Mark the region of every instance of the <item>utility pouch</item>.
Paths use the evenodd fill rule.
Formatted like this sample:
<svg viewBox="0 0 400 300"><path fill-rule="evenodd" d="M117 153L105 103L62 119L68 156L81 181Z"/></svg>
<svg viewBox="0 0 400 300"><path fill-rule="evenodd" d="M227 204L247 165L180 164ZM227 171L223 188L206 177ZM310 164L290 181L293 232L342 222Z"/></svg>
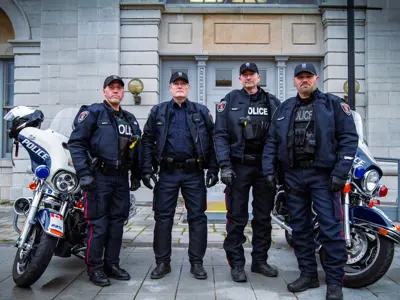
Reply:
<svg viewBox="0 0 400 300"><path fill-rule="evenodd" d="M197 163L196 159L188 159L185 161L185 165L184 170L187 172L194 172L198 171L197 164Z"/></svg>
<svg viewBox="0 0 400 300"><path fill-rule="evenodd" d="M310 154L314 154L315 152L316 143L315 136L313 133L309 132L305 134L307 135L306 136L304 144L304 152Z"/></svg>

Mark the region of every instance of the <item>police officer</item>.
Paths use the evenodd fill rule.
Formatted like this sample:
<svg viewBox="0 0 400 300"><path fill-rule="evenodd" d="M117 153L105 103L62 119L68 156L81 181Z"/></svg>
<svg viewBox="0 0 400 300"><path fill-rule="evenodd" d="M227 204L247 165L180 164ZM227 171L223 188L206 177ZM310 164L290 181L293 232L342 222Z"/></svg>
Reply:
<svg viewBox="0 0 400 300"><path fill-rule="evenodd" d="M242 244L246 241L244 234L244 229L248 222L248 212L249 190L253 186L253 218L251 222L253 233L252 244L253 248L252 255L252 272L260 273L265 276L274 277L278 274L277 270L267 263L268 253L271 243L271 221L270 214L272 209L275 190L270 188L261 174L262 167L261 158L264 145L266 132L273 114L280 102L277 98L257 86L260 79L259 72L256 63L248 62L241 65L239 79L243 87L241 90L235 90L226 95L221 101L217 108L216 121L214 132L214 141L218 163L221 169L221 181L226 184L227 214L227 235L224 242L224 247L231 270L232 279L237 282L246 282L247 278L244 269L245 262L244 251Z"/></svg>
<svg viewBox="0 0 400 300"><path fill-rule="evenodd" d="M109 277L119 280L130 280L130 275L119 266L119 257L122 240L124 222L127 218L129 213L130 197L129 188L133 191L140 187L140 163L139 165L141 143L140 139L141 131L134 115L122 109L120 105L124 95L124 83L120 77L113 75L105 79L103 87L104 102L81 107L74 123L75 128L72 133L68 143L73 163L80 180L80 186L84 192L85 204L85 211L84 215L88 223L86 261L88 274L95 285L106 286L110 284ZM131 187L129 187L129 169L131 173Z"/></svg>
<svg viewBox="0 0 400 300"><path fill-rule="evenodd" d="M188 253L191 266L190 270L196 279L207 279L207 274L202 265L207 245L207 218L205 214L206 206L206 187L213 187L218 181L218 172L212 138L212 134L214 125L209 110L203 105L188 100L189 86L188 76L183 72L176 72L171 75L169 89L173 97L170 101L160 103L152 108L144 128L143 141L143 176L142 180L145 186L152 189L151 179L155 182L153 205L155 223L153 247L157 266L151 273L151 279L159 279L171 271L170 263L171 259L171 233L178 194L180 187L186 205L189 228L189 246ZM204 169L208 169L206 178L207 184L204 179ZM160 167L158 183L155 175Z"/></svg>
<svg viewBox="0 0 400 300"><path fill-rule="evenodd" d="M343 299L341 287L344 274L344 266L346 262L346 248L342 233L342 216L340 192L343 188L357 149L358 138L350 108L342 99L334 95L320 92L317 87L318 79L315 67L310 63L301 63L294 70L294 83L298 91L297 96L288 99L282 104L273 117L263 155L263 172L271 186L275 186L274 164L277 159L283 171L283 177L290 218L290 224L293 230L293 240L295 252L301 273L299 278L288 285L288 291L293 292L298 292L318 287L317 269L312 221L311 204L317 214L320 228L320 241L325 250L327 255L323 266L326 273L327 293L326 299L332 300Z"/></svg>

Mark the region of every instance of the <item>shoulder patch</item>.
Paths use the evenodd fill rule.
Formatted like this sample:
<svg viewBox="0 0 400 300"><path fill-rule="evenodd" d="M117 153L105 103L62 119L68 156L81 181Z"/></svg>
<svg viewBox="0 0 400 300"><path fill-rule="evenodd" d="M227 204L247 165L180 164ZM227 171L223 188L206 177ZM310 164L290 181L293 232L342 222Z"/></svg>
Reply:
<svg viewBox="0 0 400 300"><path fill-rule="evenodd" d="M351 110L350 106L346 103L345 102L341 102L340 104L342 109L346 115L350 116L351 114Z"/></svg>
<svg viewBox="0 0 400 300"><path fill-rule="evenodd" d="M223 100L225 101L221 101L217 108L217 111L221 113L222 112L224 111L227 103L227 101Z"/></svg>
<svg viewBox="0 0 400 300"><path fill-rule="evenodd" d="M86 110L86 111L81 112L78 118L78 123L80 123L84 121L87 117L89 115L89 111Z"/></svg>

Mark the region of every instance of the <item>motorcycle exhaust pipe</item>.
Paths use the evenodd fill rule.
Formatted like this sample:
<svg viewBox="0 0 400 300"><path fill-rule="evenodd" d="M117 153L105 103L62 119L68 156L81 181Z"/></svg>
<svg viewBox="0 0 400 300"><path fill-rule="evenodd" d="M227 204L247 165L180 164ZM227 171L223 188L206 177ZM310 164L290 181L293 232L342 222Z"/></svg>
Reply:
<svg viewBox="0 0 400 300"><path fill-rule="evenodd" d="M22 197L18 197L14 202L13 206L14 212L18 215L26 215L29 211L31 204L32 199Z"/></svg>
<svg viewBox="0 0 400 300"><path fill-rule="evenodd" d="M291 236L292 232L292 228L286 224L286 223L282 221L273 214L271 214L271 219L276 223L282 228L286 230Z"/></svg>

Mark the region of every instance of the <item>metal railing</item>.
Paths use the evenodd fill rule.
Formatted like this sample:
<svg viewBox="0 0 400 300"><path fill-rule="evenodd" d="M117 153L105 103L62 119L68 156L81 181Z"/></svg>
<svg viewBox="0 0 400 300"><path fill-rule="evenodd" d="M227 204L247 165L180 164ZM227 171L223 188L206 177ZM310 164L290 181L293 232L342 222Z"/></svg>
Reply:
<svg viewBox="0 0 400 300"><path fill-rule="evenodd" d="M395 221L399 222L400 220L400 202L399 204L400 198L400 159L396 158L376 157L374 158L379 162L397 163L397 167L396 169L392 169L384 170L383 168L383 175L386 176L397 176L397 197L395 205L391 206L383 206L379 208L384 211L393 221Z"/></svg>

